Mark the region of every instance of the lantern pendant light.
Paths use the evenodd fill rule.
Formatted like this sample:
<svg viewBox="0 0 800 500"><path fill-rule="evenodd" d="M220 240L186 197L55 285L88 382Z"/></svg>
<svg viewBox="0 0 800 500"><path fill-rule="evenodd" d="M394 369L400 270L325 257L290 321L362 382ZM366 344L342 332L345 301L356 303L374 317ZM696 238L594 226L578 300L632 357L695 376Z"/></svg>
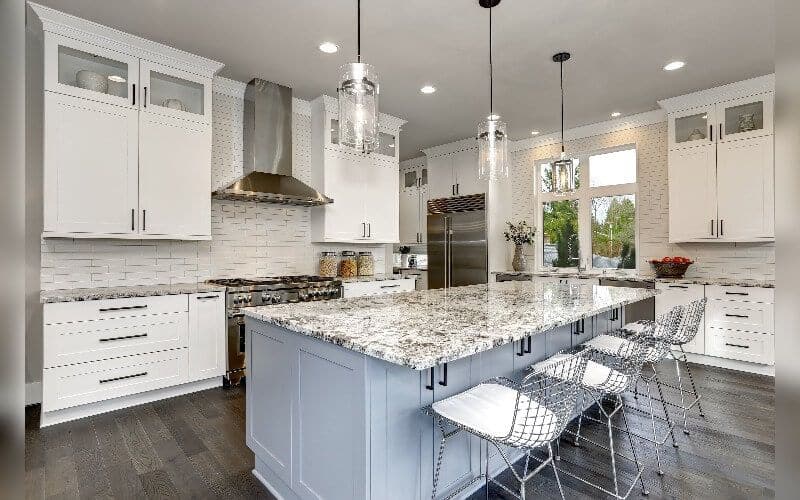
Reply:
<svg viewBox="0 0 800 500"><path fill-rule="evenodd" d="M479 177L493 181L503 177L508 177L509 170L508 165L508 140L506 125L494 111L493 106L493 76L492 53L492 8L499 4L501 0L479 0L479 6L489 9L489 68L490 78L489 107L490 113L485 120L480 123L478 129Z"/></svg>
<svg viewBox="0 0 800 500"><path fill-rule="evenodd" d="M561 105L561 148L560 159L554 162L552 170L553 176L554 191L559 194L565 194L575 189L575 165L573 159L567 158L564 146L564 97L563 74L563 63L571 58L571 54L567 52L559 52L552 57L553 61L559 63L560 67Z"/></svg>
<svg viewBox="0 0 800 500"><path fill-rule="evenodd" d="M345 64L339 68L340 82L338 86L339 132L339 140L341 144L369 153L377 149L379 145L379 114L378 105L379 85L378 76L373 66L361 61L360 0L357 0L357 62Z"/></svg>

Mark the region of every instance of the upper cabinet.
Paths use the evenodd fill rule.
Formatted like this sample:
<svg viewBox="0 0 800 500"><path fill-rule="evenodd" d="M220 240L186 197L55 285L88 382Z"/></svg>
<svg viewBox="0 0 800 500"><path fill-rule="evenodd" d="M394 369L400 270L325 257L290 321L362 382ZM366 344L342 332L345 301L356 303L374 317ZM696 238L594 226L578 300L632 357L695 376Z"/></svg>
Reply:
<svg viewBox="0 0 800 500"><path fill-rule="evenodd" d="M419 157L401 162L400 167L400 242L410 244L427 243L427 202L429 198L428 191L428 168L424 157Z"/></svg>
<svg viewBox="0 0 800 500"><path fill-rule="evenodd" d="M400 128L405 121L385 114L381 115L380 150L367 154L339 144L337 135L338 123L338 109L335 98L321 96L311 102L312 122L312 152L311 185L333 199L333 203L312 208L311 215L312 240L316 242L369 243L395 243L400 241L399 229L400 205L398 170L398 142Z"/></svg>
<svg viewBox="0 0 800 500"><path fill-rule="evenodd" d="M221 64L44 7L28 3L35 15L29 16L31 64L40 65L42 80L30 88L33 102L41 102L43 117L42 133L43 161L43 237L106 238L210 239L211 149L211 81Z"/></svg>
<svg viewBox="0 0 800 500"><path fill-rule="evenodd" d="M774 240L774 148L773 133L774 75L769 75L658 102L668 113L669 242L715 241L722 242L761 242Z"/></svg>
<svg viewBox="0 0 800 500"><path fill-rule="evenodd" d="M483 193L487 191L488 183L478 177L478 154L475 141L460 141L457 143L453 143L425 150L428 157L429 198L434 199ZM453 149L447 150L442 149L446 147Z"/></svg>

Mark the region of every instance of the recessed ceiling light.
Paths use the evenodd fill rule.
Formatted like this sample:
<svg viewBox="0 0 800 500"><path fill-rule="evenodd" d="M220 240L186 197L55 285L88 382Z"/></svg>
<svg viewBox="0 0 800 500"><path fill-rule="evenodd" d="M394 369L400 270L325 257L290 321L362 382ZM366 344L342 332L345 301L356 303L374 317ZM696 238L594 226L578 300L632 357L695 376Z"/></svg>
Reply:
<svg viewBox="0 0 800 500"><path fill-rule="evenodd" d="M490 120L494 121L495 120L499 120L500 116L501 115L494 114L489 114L491 115L487 116L487 119Z"/></svg>
<svg viewBox="0 0 800 500"><path fill-rule="evenodd" d="M121 83L126 82L126 80L124 77L117 75L111 75L106 78L111 81Z"/></svg>
<svg viewBox="0 0 800 500"><path fill-rule="evenodd" d="M535 135L539 135L540 133L540 131L538 130L534 130L530 133L535 136Z"/></svg>
<svg viewBox="0 0 800 500"><path fill-rule="evenodd" d="M331 42L324 42L319 45L319 50L325 53L332 54L332 53L336 53L339 49L337 45Z"/></svg>
<svg viewBox="0 0 800 500"><path fill-rule="evenodd" d="M663 69L667 71L671 71L675 70L680 69L686 65L683 61L672 61L664 66Z"/></svg>
<svg viewBox="0 0 800 500"><path fill-rule="evenodd" d="M614 118L621 116L621 113L616 111L611 113L611 117Z"/></svg>
<svg viewBox="0 0 800 500"><path fill-rule="evenodd" d="M434 86L430 85L426 85L420 88L420 92L424 94L430 94L435 93L437 89Z"/></svg>

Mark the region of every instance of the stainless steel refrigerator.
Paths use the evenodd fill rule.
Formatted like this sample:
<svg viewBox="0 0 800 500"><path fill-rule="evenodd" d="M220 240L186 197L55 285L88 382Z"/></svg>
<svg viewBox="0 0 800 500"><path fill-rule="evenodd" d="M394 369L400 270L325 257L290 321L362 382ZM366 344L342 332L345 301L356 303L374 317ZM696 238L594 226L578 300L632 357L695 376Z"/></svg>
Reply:
<svg viewBox="0 0 800 500"><path fill-rule="evenodd" d="M429 200L427 204L428 267L429 289L488 283L488 259L486 227L485 194L464 196Z"/></svg>

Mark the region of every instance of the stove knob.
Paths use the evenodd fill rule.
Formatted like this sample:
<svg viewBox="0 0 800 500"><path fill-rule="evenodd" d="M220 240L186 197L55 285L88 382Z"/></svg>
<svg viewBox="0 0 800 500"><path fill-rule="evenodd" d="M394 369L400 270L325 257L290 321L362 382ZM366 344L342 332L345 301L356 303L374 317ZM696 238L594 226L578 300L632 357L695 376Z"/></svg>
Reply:
<svg viewBox="0 0 800 500"><path fill-rule="evenodd" d="M251 303L252 303L252 296L247 296L246 299L245 299L248 304Z"/></svg>
<svg viewBox="0 0 800 500"><path fill-rule="evenodd" d="M281 302L281 298L280 296L276 294L271 297L271 302L274 304L280 303Z"/></svg>

